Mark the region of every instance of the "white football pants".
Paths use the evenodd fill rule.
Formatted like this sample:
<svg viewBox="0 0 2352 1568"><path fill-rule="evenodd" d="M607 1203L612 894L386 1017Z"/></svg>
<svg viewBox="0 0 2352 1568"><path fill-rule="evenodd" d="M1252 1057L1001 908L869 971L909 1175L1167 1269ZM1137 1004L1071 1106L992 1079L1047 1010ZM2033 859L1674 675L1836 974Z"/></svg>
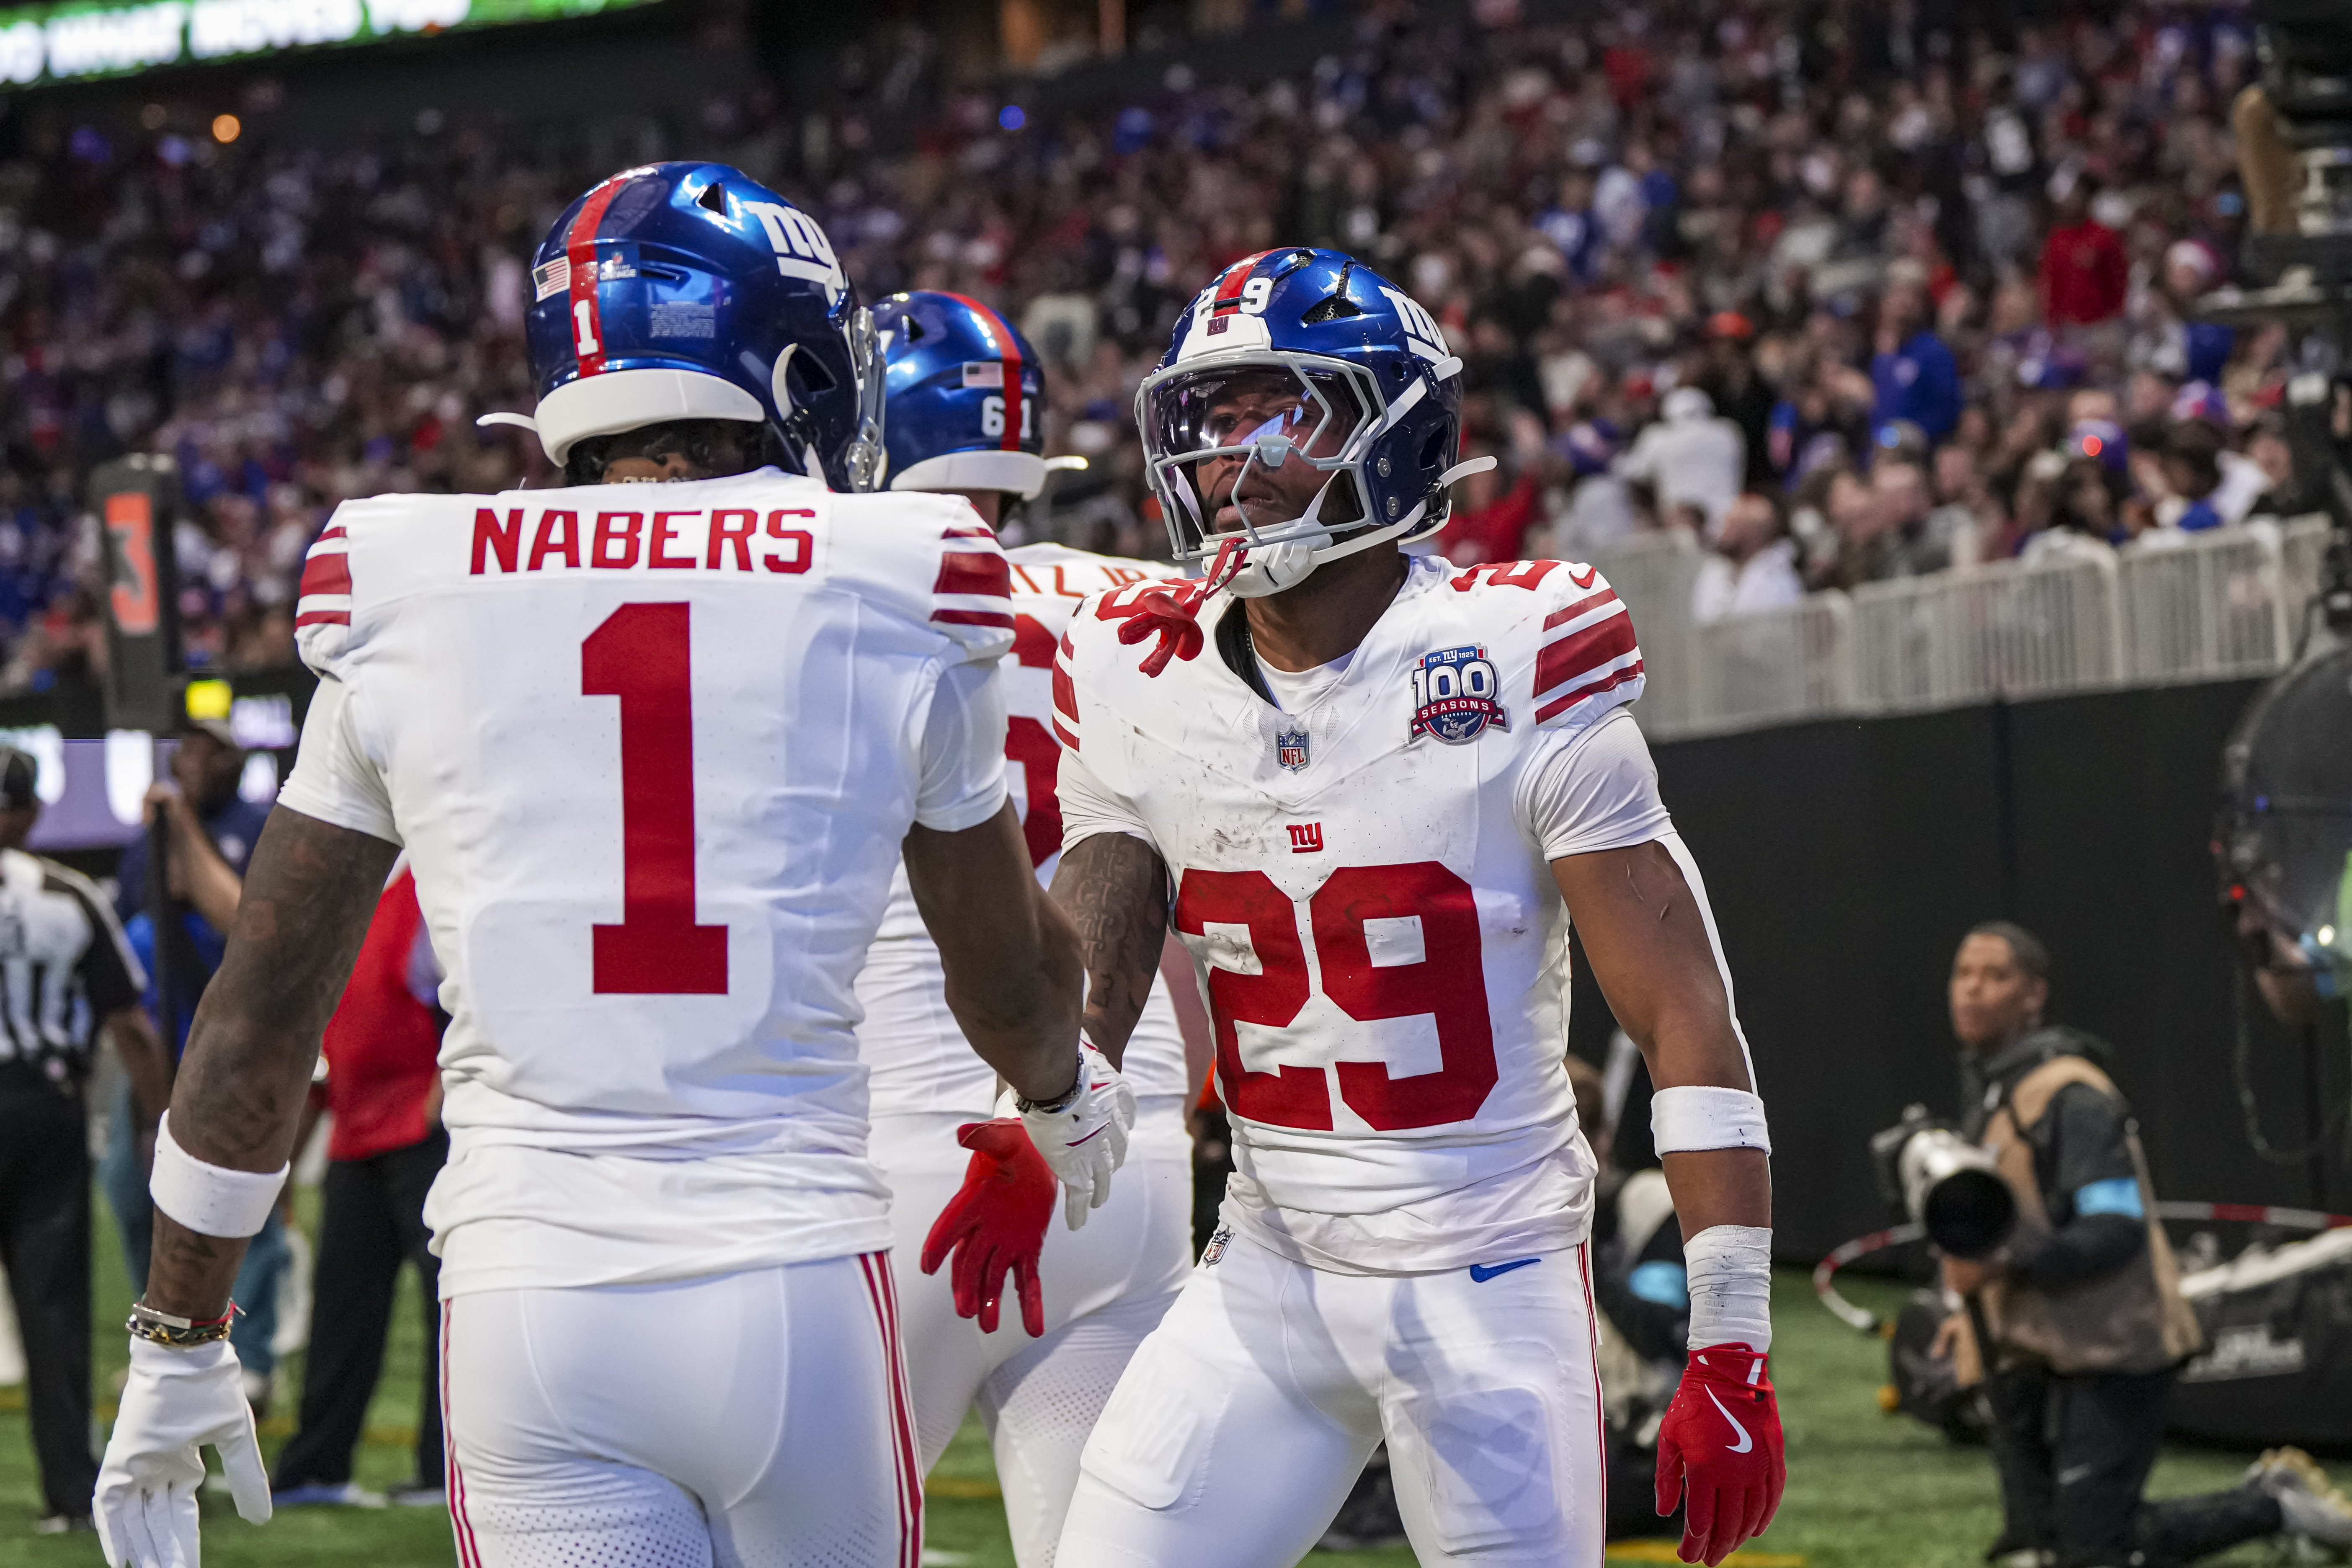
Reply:
<svg viewBox="0 0 2352 1568"><path fill-rule="evenodd" d="M893 1191L891 1267L897 1278L921 1469L928 1475L975 1404L989 1431L1019 1568L1051 1568L1086 1442L1135 1349L1160 1321L1184 1280L1191 1253L1192 1150L1181 1096L1153 1096L1141 1100L1126 1161L1112 1180L1110 1196L1077 1233L1067 1230L1057 1197L1039 1268L1047 1333L1033 1341L1021 1325L1018 1301L1008 1279L997 1331L991 1335L955 1313L946 1265L928 1278L919 1271L923 1242L934 1219L961 1184L971 1154L955 1142L955 1129L973 1117L951 1113L877 1118L868 1148Z"/></svg>
<svg viewBox="0 0 2352 1568"><path fill-rule="evenodd" d="M1137 1352L1084 1453L1082 1474L1059 1547L1062 1563L1097 1568L1292 1568L1327 1530L1377 1442L1387 1441L1401 1516L1420 1563L1499 1568L1601 1568L1605 1529L1603 1436L1585 1247L1475 1279L1469 1270L1410 1277L1339 1275L1298 1265L1237 1236L1195 1269L1163 1322Z"/></svg>
<svg viewBox="0 0 2352 1568"><path fill-rule="evenodd" d="M920 1481L898 1348L894 1285L882 1253L673 1282L595 1288L512 1289L464 1294L444 1303L442 1364L449 1500L462 1568L915 1568L920 1557Z"/></svg>

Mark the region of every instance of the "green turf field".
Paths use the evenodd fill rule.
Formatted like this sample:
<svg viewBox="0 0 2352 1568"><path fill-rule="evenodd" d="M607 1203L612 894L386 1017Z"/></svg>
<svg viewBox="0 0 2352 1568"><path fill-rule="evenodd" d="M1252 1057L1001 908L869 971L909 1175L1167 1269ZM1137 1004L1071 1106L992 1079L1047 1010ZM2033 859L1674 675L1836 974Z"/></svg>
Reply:
<svg viewBox="0 0 2352 1568"><path fill-rule="evenodd" d="M1882 1345L1857 1336L1816 1307L1803 1274L1784 1270L1778 1285L1774 1376L1782 1396L1790 1484L1777 1524L1759 1544L1732 1562L1767 1568L1973 1568L1998 1527L1993 1479L1983 1452L1953 1448L1916 1423L1879 1412L1874 1396L1885 1369ZM275 1568L333 1563L380 1568L447 1568L455 1562L446 1516L425 1510L290 1510L261 1530L238 1521L224 1498L207 1498L205 1537L207 1568ZM985 1445L969 1426L930 1480L927 1563L1013 1568ZM0 1390L0 1563L11 1568L88 1567L101 1561L93 1537L35 1538L27 1533L39 1508L19 1390ZM377 1396L357 1479L375 1489L405 1479L416 1402L421 1318L413 1300L403 1303L386 1381ZM124 1358L120 1322L129 1297L102 1204L96 1288L100 1384L105 1406ZM2245 1458L2176 1448L2159 1465L2153 1489L2162 1495L2231 1485ZM1414 1560L1402 1549L1316 1557L1310 1561L1366 1568L1403 1568ZM273 1453L286 1436L290 1394L265 1430L264 1447ZM1672 1561L1654 1543L1612 1551L1612 1561ZM2270 1561L2269 1549L2254 1545L2213 1561L2235 1565ZM1862 1282L1847 1293L1868 1305L1891 1300L1894 1293Z"/></svg>

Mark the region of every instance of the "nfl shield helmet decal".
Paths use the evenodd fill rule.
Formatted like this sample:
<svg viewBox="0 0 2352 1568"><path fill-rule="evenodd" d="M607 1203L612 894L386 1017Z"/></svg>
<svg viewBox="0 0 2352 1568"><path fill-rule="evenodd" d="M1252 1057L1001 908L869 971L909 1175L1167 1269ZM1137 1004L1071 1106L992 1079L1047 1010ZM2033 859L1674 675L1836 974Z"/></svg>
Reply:
<svg viewBox="0 0 2352 1568"><path fill-rule="evenodd" d="M1473 645L1426 653L1411 674L1415 709L1410 739L1427 733L1448 744L1468 743L1489 727L1507 731L1507 713L1497 699L1499 677L1484 647Z"/></svg>
<svg viewBox="0 0 2352 1568"><path fill-rule="evenodd" d="M1277 729L1275 737L1276 759L1280 766L1294 773L1302 771L1309 763L1309 743L1307 731L1302 726L1295 729Z"/></svg>

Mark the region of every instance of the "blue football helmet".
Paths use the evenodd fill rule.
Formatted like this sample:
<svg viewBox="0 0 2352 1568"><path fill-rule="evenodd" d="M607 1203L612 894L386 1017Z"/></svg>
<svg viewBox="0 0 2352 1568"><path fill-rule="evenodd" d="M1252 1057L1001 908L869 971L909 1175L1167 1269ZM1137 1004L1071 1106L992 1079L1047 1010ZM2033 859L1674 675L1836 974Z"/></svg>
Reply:
<svg viewBox="0 0 2352 1568"><path fill-rule="evenodd" d="M887 297L872 309L886 372L886 464L882 475L887 489L916 490L994 490L1034 500L1043 487L1049 468L1043 457L1044 370L1024 336L992 308L961 294L919 289Z"/></svg>
<svg viewBox="0 0 2352 1568"><path fill-rule="evenodd" d="M1263 252L1234 263L1197 297L1178 324L1170 352L1139 389L1137 411L1150 479L1160 500L1177 560L1203 564L1231 544L1247 547L1244 565L1223 584L1244 598L1278 592L1302 581L1318 564L1391 541L1407 542L1434 533L1447 521L1451 483L1494 464L1491 457L1458 463L1462 367L1429 312L1385 279L1337 251L1299 247ZM1328 476L1301 516L1269 525L1253 524L1238 506L1220 511L1256 464L1271 469L1296 460Z"/></svg>
<svg viewBox="0 0 2352 1568"><path fill-rule="evenodd" d="M495 415L484 420L534 428L551 460L561 466L576 442L678 419L725 419L762 423L773 432L784 463L843 490L872 489L881 462L882 373L872 326L820 226L795 205L729 165L679 161L625 170L598 184L567 208L534 254L526 334L539 400L533 416Z"/></svg>

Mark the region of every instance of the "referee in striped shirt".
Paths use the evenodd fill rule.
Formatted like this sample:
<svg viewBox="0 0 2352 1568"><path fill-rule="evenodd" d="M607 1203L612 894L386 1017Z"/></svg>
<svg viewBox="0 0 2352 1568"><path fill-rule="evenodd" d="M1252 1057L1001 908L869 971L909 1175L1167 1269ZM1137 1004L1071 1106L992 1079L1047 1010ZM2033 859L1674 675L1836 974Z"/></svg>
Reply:
<svg viewBox="0 0 2352 1568"><path fill-rule="evenodd" d="M90 1173L83 1088L100 1031L109 1031L132 1082L149 1135L169 1096L168 1069L160 1040L140 1005L144 975L108 900L88 878L22 849L39 813L35 760L23 751L0 745L0 1266L6 1273L26 1351L29 1415L47 1510L36 1531L56 1534L89 1525L97 1468L91 1451Z"/></svg>

